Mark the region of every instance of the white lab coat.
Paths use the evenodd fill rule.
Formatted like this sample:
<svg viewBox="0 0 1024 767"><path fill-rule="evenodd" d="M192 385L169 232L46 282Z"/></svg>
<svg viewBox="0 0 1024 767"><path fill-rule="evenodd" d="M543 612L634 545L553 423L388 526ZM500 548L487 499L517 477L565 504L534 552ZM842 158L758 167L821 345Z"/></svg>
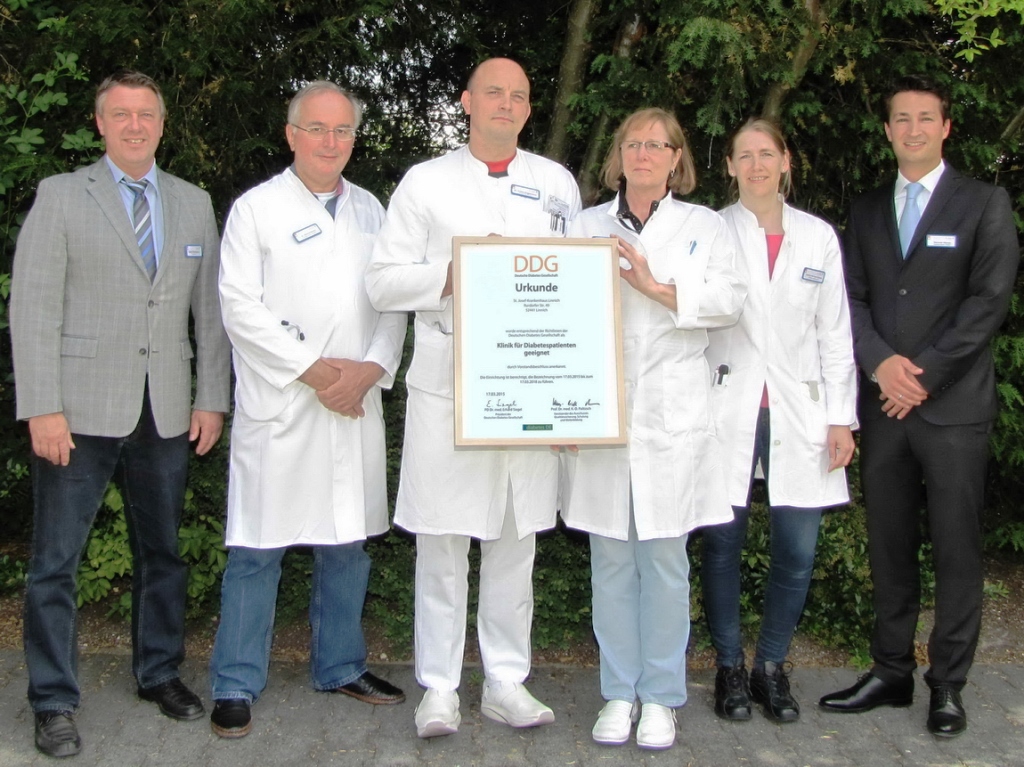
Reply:
<svg viewBox="0 0 1024 767"><path fill-rule="evenodd" d="M856 377L849 310L839 241L832 227L822 220L785 204L783 211L784 239L773 273L769 280L766 237L754 214L738 202L721 212L738 240L749 283L747 302L737 325L711 332L707 356L713 371L726 364L730 370L723 383L712 387L718 430L726 450L730 502L744 507L748 498L757 417L765 381L768 389L771 424L769 495L772 505L811 508L834 506L849 501L845 469L828 472L827 435L829 425L849 425L856 429Z"/></svg>
<svg viewBox="0 0 1024 767"><path fill-rule="evenodd" d="M220 291L224 325L231 340L236 381L234 416L231 437L226 544L269 549L297 544L340 544L385 532L388 526L384 434L380 389L390 387L401 356L407 318L404 314L378 314L366 296L363 276L384 211L372 194L345 181L335 220L290 169L245 193L234 205L226 222L222 247ZM333 413L320 404L313 390L296 379L320 357L377 362L387 373L364 397L365 418L352 419Z"/></svg>
<svg viewBox="0 0 1024 767"><path fill-rule="evenodd" d="M519 150L502 180L489 177L486 166L465 147L411 168L394 192L365 280L372 304L380 311L416 311L414 356L406 378L408 395L401 478L394 523L414 533L467 535L491 541L500 538L510 480L519 537L554 526L558 486L558 457L546 447L504 449L454 448L454 432L452 307L450 297L440 298L452 253L452 236L565 236L560 226L552 230L551 196L563 205L567 220L573 218L580 209L579 191L569 171L550 160Z"/></svg>
<svg viewBox="0 0 1024 767"><path fill-rule="evenodd" d="M667 197L663 200L638 235L617 220L618 199L584 211L572 225L573 236L618 236L633 243L649 262L652 273L659 282L676 284L678 309L675 313L621 281L628 445L620 448L580 447L579 453L566 458L567 484L562 513L568 526L616 539L627 541L630 517L630 495L639 540L682 536L698 526L727 522L734 517L725 492L724 469L710 404L710 373L704 356L709 329L736 323L746 294L741 273L735 268L736 246L724 220L714 211Z"/></svg>

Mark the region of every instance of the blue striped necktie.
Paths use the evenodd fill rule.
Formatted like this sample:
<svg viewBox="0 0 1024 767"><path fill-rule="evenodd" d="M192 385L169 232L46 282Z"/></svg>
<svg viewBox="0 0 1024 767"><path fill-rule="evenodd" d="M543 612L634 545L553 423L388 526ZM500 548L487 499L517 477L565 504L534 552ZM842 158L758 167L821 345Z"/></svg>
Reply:
<svg viewBox="0 0 1024 767"><path fill-rule="evenodd" d="M126 178L122 178L122 182L132 190L134 197L132 221L144 265L151 280L155 277L157 266L151 211L145 192L149 182L145 179L138 181L132 181Z"/></svg>
<svg viewBox="0 0 1024 767"><path fill-rule="evenodd" d="M906 186L906 199L904 207L899 223L898 232L904 259L908 256L908 250L921 217L921 212L918 202L918 197L925 187L918 182L912 182Z"/></svg>

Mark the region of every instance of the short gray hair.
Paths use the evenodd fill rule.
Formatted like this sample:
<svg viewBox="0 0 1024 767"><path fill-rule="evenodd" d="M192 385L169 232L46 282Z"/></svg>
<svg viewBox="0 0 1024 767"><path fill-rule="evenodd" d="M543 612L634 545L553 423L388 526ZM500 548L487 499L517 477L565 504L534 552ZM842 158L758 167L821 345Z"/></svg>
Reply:
<svg viewBox="0 0 1024 767"><path fill-rule="evenodd" d="M317 80L308 83L301 88L292 99L288 108L287 121L292 124L296 124L301 108L301 102L307 97L324 92L331 92L342 96L348 100L353 107L355 124L351 127L358 129L361 124L363 112L363 104L354 94L330 81L324 80Z"/></svg>
<svg viewBox="0 0 1024 767"><path fill-rule="evenodd" d="M143 88L151 90L157 97L160 109L161 118L166 117L166 107L160 87L153 78L141 72L129 70L119 70L103 80L97 89L94 105L95 112L98 116L102 110L107 93L115 87L120 86L131 88Z"/></svg>

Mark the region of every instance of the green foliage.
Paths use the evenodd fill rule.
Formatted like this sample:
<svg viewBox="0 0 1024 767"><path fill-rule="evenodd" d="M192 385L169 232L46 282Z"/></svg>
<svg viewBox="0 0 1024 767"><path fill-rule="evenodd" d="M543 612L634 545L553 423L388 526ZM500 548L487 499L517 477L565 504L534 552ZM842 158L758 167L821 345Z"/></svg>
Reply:
<svg viewBox="0 0 1024 767"><path fill-rule="evenodd" d="M415 543L412 537L399 531L393 530L385 535L371 540L366 546L372 563L365 614L375 620L389 639L411 650L413 633Z"/></svg>
<svg viewBox="0 0 1024 767"><path fill-rule="evenodd" d="M133 565L122 497L118 488L111 483L107 490L100 510L93 525L77 574L77 606L111 599L109 612L124 617L131 615L131 592L130 581ZM221 576L226 565L227 553L224 544L224 526L220 518L198 513L184 522L179 531L179 553L189 567L187 587L189 618L207 613L216 602ZM186 513L194 509L192 489L186 492Z"/></svg>
<svg viewBox="0 0 1024 767"><path fill-rule="evenodd" d="M5 554L0 557L0 595L6 595L18 592L24 587L27 571L27 567L26 563L20 560L13 558L9 554Z"/></svg>
<svg viewBox="0 0 1024 767"><path fill-rule="evenodd" d="M277 616L283 622L294 622L305 614L309 604L314 560L312 550L306 547L297 547L288 551L282 561L282 572L277 601Z"/></svg>
<svg viewBox="0 0 1024 767"><path fill-rule="evenodd" d="M986 542L990 547L1024 554L1024 522L1015 520L1006 522L992 530L986 538Z"/></svg>
<svg viewBox="0 0 1024 767"><path fill-rule="evenodd" d="M535 603L534 612L533 637L534 646L542 649L550 647L564 647L590 635L592 618L589 545L587 536L563 529L538 535L534 574Z"/></svg>
<svg viewBox="0 0 1024 767"><path fill-rule="evenodd" d="M156 4L127 0L10 0L0 13L0 327L6 327L6 295L14 243L39 179L95 160L101 148L92 123L93 87L115 68L134 67L153 75L164 89L169 114L158 158L161 166L208 189L221 216L240 193L285 167L290 160L282 129L286 104L297 83L323 76L346 82L369 106L348 176L385 199L408 166L464 139L466 126L457 102L467 72L482 56L514 53L532 74L533 114L521 141L527 149L543 145L553 111L557 72L571 5L529 0L504 5L475 0L326 0L319 2L176 0ZM718 206L726 200L722 158L725 136L749 114L776 112L794 153L795 203L842 226L852 196L892 176L894 163L882 129L881 101L890 77L912 71L933 74L951 86L953 130L946 154L959 170L1006 186L1019 214L1024 208L1024 80L1019 75L1024 30L1016 23L1020 0L940 0L940 11L919 0L784 4L771 0L620 0L602 5L588 28L585 77L580 91L570 96L568 165L585 176L603 153L620 118L640 106L659 105L674 111L686 127L698 168L699 187L690 200ZM988 545L1024 552L1024 308L1017 297L994 347L1002 409L992 437ZM871 618L863 512L856 507L824 517L815 577L802 626L820 637L859 649ZM190 566L189 595L192 614L214 609L226 554L222 545L227 453L226 438L209 457L192 458L180 546ZM567 643L589 631L589 552L584 538L552 532L538 540L535 635L538 646ZM403 533L393 532L368 544L374 561L367 609L394 639L411 637L414 544ZM126 612L130 562L119 496L108 494L82 560L80 601L115 596L115 611ZM26 542L32 520L25 426L0 418L0 541ZM754 630L768 553L764 514L755 514L744 559L744 616ZM385 395L389 499L396 495L404 417L404 372ZM281 592L282 617L301 612L308 600L309 553L299 550L285 558ZM0 408L14 412L9 339L0 332ZM700 618L699 547L694 543L693 615ZM972 59L969 46L990 48Z"/></svg>
<svg viewBox="0 0 1024 767"><path fill-rule="evenodd" d="M120 493L116 487L109 485L78 568L77 581L77 606L102 600L111 594L120 595L124 586L116 581L131 575L132 561L126 522L123 513L123 501ZM111 610L125 615L130 613L130 604L121 599Z"/></svg>
<svg viewBox="0 0 1024 767"><path fill-rule="evenodd" d="M999 16L1015 14L1024 22L1024 0L937 0L936 5L941 14L952 17L954 28L959 35L960 50L955 55L962 57L969 63L984 52L1005 44L1000 31L1000 27L987 22Z"/></svg>

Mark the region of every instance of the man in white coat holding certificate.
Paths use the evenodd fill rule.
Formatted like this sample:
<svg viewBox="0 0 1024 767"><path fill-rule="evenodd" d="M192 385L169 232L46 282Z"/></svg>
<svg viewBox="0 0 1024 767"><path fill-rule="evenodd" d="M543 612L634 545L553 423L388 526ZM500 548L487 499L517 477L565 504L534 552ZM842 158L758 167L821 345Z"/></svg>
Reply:
<svg viewBox="0 0 1024 767"><path fill-rule="evenodd" d="M370 566L363 539L385 532L388 525L381 389L391 385L400 359L407 321L403 313L377 313L367 297L362 278L384 213L376 198L340 175L350 158L362 108L353 96L332 83L318 80L300 90L289 107L286 135L295 157L292 167L243 195L235 204L225 226L219 288L224 322L233 347L237 397L231 439L227 535L229 559L222 586L222 614L211 662L212 728L220 737L242 737L252 729L250 709L266 685L276 599L283 555L289 545L312 545L315 559L310 607L312 684L316 690L343 693L372 704L402 703L403 692L367 671L361 617Z"/></svg>
<svg viewBox="0 0 1024 767"><path fill-rule="evenodd" d="M466 631L468 558L471 537L481 540L480 593L477 628L485 677L481 713L517 728L553 723L554 714L522 686L531 668L532 578L536 532L555 525L559 457L547 448L454 450L452 259L452 237L497 235L524 237L564 236L566 223L579 211L579 191L570 173L554 162L517 149L518 136L530 114L529 81L521 66L509 59L490 59L476 67L460 100L470 120L468 146L411 168L394 193L366 278L370 299L379 311L416 311L414 356L407 376L408 394L402 474L394 522L417 535L415 614L415 660L417 679L427 689L415 715L420 738L456 733L461 721L458 696Z"/></svg>

